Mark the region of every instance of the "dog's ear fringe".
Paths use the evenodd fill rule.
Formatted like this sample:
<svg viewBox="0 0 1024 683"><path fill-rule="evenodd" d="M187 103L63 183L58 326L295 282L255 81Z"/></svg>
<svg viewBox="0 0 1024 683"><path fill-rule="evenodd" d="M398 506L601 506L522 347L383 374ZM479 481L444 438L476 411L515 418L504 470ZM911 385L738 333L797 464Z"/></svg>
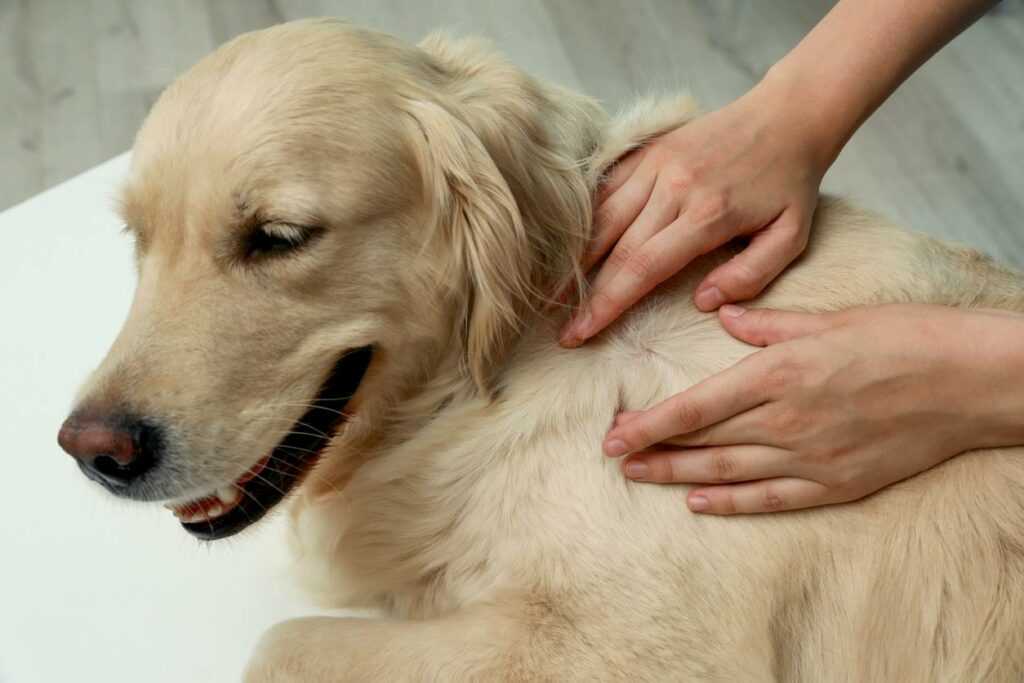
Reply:
<svg viewBox="0 0 1024 683"><path fill-rule="evenodd" d="M590 235L592 190L620 157L654 137L687 121L697 109L687 96L639 102L633 111L617 117L586 145L591 149L580 158L570 158L558 143L549 140L543 120L546 106L553 107L535 87L514 70L504 75L514 80L519 98L472 96L464 90L480 84L463 83L463 91L451 93L457 102L448 104L439 92L406 93L401 104L413 128L411 145L423 184L424 200L431 210L431 231L421 243L430 257L420 260L457 311L454 332L461 348L465 372L483 395L493 395L495 374L519 336L525 316L568 288L584 293L580 263ZM588 109L574 112L576 118L595 115Z"/></svg>
<svg viewBox="0 0 1024 683"><path fill-rule="evenodd" d="M511 189L482 143L467 125L434 102L418 100L407 102L407 109L422 139L422 144L414 145L423 177L427 201L432 203L432 233L425 238L424 248L436 256L436 279L458 303L457 331L465 352L466 369L481 392L490 393L492 369L506 351L505 345L515 337L532 294L530 239Z"/></svg>

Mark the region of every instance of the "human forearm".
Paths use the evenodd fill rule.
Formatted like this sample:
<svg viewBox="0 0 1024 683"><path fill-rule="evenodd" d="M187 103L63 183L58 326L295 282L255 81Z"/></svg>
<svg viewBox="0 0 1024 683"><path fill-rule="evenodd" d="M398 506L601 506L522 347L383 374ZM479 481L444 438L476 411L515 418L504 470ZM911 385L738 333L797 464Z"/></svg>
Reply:
<svg viewBox="0 0 1024 683"><path fill-rule="evenodd" d="M770 70L758 88L767 97L795 108L801 129L814 139L819 163L827 168L857 129L899 85L934 53L996 3L992 0L841 0L805 38Z"/></svg>
<svg viewBox="0 0 1024 683"><path fill-rule="evenodd" d="M562 330L560 342L567 347L580 346L607 326L642 297L697 258L738 237L750 238L745 249L707 274L694 292L694 303L701 311L712 311L724 303L753 299L800 254L808 242L822 178L854 131L908 75L991 4L992 0L843 0L749 92L733 102L662 135L617 162L602 183L595 207L595 232L584 267L597 267L586 304Z"/></svg>

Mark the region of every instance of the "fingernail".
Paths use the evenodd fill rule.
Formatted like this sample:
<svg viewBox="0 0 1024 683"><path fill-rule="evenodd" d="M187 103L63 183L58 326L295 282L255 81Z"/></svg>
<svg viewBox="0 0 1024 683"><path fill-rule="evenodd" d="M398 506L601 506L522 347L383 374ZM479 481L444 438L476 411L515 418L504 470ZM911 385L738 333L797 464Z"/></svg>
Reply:
<svg viewBox="0 0 1024 683"><path fill-rule="evenodd" d="M705 311L715 309L723 302L724 298L720 290L715 286L711 286L698 292L695 297L695 302L698 308Z"/></svg>
<svg viewBox="0 0 1024 683"><path fill-rule="evenodd" d="M577 340L573 332L573 326L571 322L565 326L561 332L559 338L559 343L563 346L568 347L572 347L578 344Z"/></svg>
<svg viewBox="0 0 1024 683"><path fill-rule="evenodd" d="M633 461L626 464L625 471L626 476L631 479L645 479L649 472L649 467L644 461Z"/></svg>
<svg viewBox="0 0 1024 683"><path fill-rule="evenodd" d="M626 443L619 439L613 439L604 443L604 452L610 457L615 457L623 455L627 452L628 449Z"/></svg>
<svg viewBox="0 0 1024 683"><path fill-rule="evenodd" d="M564 346L568 346L572 347L579 346L585 339L585 335L586 329L590 322L591 316L588 311L583 311L578 317L574 318L564 327L560 337L560 343Z"/></svg>
<svg viewBox="0 0 1024 683"><path fill-rule="evenodd" d="M576 324L575 320L570 320L563 329L560 336L559 341L561 345L569 347L578 346L580 341L576 331Z"/></svg>
<svg viewBox="0 0 1024 683"><path fill-rule="evenodd" d="M707 511L710 507L709 500L704 496L699 494L688 497L688 506L691 511L696 512L702 512Z"/></svg>
<svg viewBox="0 0 1024 683"><path fill-rule="evenodd" d="M742 316L747 311L743 307L731 304L723 305L720 310L722 314L728 317L734 318Z"/></svg>

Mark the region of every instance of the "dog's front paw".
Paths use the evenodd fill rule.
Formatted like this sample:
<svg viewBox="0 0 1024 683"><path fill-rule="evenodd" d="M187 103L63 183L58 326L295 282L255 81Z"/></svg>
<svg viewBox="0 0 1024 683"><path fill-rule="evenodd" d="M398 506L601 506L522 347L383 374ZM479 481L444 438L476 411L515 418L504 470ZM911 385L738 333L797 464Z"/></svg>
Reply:
<svg viewBox="0 0 1024 683"><path fill-rule="evenodd" d="M309 683L319 680L311 670L308 647L308 636L315 627L316 619L304 619L290 620L276 624L265 632L256 646L255 650L247 665L243 679L245 683Z"/></svg>

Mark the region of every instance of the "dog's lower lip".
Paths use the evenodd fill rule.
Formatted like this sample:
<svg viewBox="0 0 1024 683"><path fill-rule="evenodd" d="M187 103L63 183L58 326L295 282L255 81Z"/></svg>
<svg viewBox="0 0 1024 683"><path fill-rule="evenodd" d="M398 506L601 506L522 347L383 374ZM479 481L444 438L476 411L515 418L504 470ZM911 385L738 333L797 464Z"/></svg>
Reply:
<svg viewBox="0 0 1024 683"><path fill-rule="evenodd" d="M257 476L270 460L270 456L265 456L231 484L220 487L208 495L198 498L193 498L183 503L168 503L163 506L170 510L183 522L193 523L207 521L226 513L239 504L245 492L244 487L245 483Z"/></svg>
<svg viewBox="0 0 1024 683"><path fill-rule="evenodd" d="M217 510L215 494L178 508L196 505L187 517L182 514L182 525L190 534L205 540L215 540L236 534L257 521L286 496L312 468L345 419L344 408L359 387L372 357L372 347L366 346L349 351L337 362L310 407L271 453L232 484L241 493L238 501L231 508ZM219 514L208 516L212 511Z"/></svg>

